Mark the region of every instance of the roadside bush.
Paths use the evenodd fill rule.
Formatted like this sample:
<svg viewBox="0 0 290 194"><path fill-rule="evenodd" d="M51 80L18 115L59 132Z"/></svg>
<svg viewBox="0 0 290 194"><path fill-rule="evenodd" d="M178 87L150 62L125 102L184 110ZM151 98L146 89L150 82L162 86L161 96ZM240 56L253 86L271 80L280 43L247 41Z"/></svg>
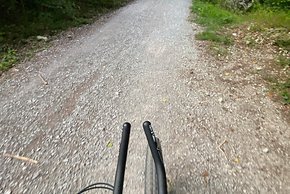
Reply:
<svg viewBox="0 0 290 194"><path fill-rule="evenodd" d="M85 21L83 18L90 18L105 9L111 9L119 6L127 0L84 0L80 1L74 0L6 0L0 0L0 41L5 43L25 38L39 34L49 33L53 30L63 29L70 26L81 24Z"/></svg>
<svg viewBox="0 0 290 194"><path fill-rule="evenodd" d="M262 0L264 1L260 1L260 3L265 5L269 7L275 8L276 9L280 9L289 10L290 8L290 0Z"/></svg>

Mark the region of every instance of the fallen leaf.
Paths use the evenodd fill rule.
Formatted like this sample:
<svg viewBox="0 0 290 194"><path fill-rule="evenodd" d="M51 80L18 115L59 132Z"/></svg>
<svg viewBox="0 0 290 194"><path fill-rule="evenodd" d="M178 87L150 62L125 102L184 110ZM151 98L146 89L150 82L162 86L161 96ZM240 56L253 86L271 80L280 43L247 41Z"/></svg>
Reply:
<svg viewBox="0 0 290 194"><path fill-rule="evenodd" d="M161 102L167 103L168 101L169 100L165 98L161 100L163 101Z"/></svg>
<svg viewBox="0 0 290 194"><path fill-rule="evenodd" d="M204 171L201 175L204 179L206 185L208 182L208 178L209 174L208 171Z"/></svg>
<svg viewBox="0 0 290 194"><path fill-rule="evenodd" d="M201 175L201 176L206 177L210 176L209 175L208 171L204 171Z"/></svg>
<svg viewBox="0 0 290 194"><path fill-rule="evenodd" d="M113 147L113 143L110 141L109 141L106 146L109 148Z"/></svg>
<svg viewBox="0 0 290 194"><path fill-rule="evenodd" d="M268 97L273 98L275 94L273 92L269 92L267 93Z"/></svg>
<svg viewBox="0 0 290 194"><path fill-rule="evenodd" d="M233 160L233 161L238 164L240 163L240 159L238 157Z"/></svg>

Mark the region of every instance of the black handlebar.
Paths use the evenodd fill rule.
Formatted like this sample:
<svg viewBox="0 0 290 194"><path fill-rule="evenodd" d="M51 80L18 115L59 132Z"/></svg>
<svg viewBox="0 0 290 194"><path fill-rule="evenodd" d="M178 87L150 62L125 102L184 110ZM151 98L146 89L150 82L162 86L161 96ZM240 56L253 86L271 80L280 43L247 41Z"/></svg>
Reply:
<svg viewBox="0 0 290 194"><path fill-rule="evenodd" d="M115 178L114 189L113 194L122 194L123 190L123 186L124 180L125 170L127 155L129 140L131 126L130 123L125 122L123 125L122 137L120 147L118 161Z"/></svg>
<svg viewBox="0 0 290 194"><path fill-rule="evenodd" d="M122 135L119 152L117 167L116 171L115 178L114 186L106 183L96 183L88 186L79 192L79 194L93 189L105 189L112 190L114 194L123 194L123 187L125 171L128 148L131 125L127 122L123 124ZM158 194L167 194L167 189L166 176L165 169L162 156L161 149L158 138L156 138L150 123L149 121L145 121L143 124L144 131L148 142L155 165L157 177L158 185Z"/></svg>
<svg viewBox="0 0 290 194"><path fill-rule="evenodd" d="M162 151L157 149L160 149L158 148L156 138L150 123L149 121L145 121L143 124L144 131L146 135L147 139L152 155L155 165L157 175L158 185L158 193L161 194L167 194L167 190L166 175L165 169L163 161L162 156L159 151Z"/></svg>

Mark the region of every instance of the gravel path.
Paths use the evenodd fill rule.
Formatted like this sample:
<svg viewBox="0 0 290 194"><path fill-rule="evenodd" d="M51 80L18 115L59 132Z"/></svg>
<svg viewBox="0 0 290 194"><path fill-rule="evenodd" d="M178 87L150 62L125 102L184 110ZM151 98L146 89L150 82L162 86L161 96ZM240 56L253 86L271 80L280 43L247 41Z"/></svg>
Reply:
<svg viewBox="0 0 290 194"><path fill-rule="evenodd" d="M11 71L0 78L0 193L74 193L91 183L102 181L113 183L122 123L126 121L131 122L133 127L130 141L124 193L143 193L146 144L141 125L144 120L150 120L157 134L162 140L166 167L172 193L290 193L290 134L289 126L277 110L275 105L265 95L265 90L262 85L254 84L255 75L237 75L232 77L228 74L223 74L232 66L220 66L207 58L199 47L199 43L194 40L194 32L198 27L188 21L190 0L137 0L102 21L83 28L69 40L65 38L55 41L51 48L40 53L34 59L19 66L19 71ZM5 156L4 153L23 156L36 160L38 164L33 164ZM41 78L39 72L48 84L46 85Z"/></svg>

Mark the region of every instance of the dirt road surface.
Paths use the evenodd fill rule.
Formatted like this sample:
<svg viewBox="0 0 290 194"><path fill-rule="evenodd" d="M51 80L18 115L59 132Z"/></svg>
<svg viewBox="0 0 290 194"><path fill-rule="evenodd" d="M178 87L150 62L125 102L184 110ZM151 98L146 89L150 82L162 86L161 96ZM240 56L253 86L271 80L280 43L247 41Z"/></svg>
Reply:
<svg viewBox="0 0 290 194"><path fill-rule="evenodd" d="M218 65L207 58L193 38L198 27L189 20L191 0L137 0L92 25L81 28L70 39L65 37L54 41L52 47L39 53L34 59L21 65L0 78L0 193L75 193L88 184L103 181L113 183L122 123L128 121L132 123L124 193L143 193L146 144L145 137L141 127L143 121L150 120L157 134L162 140L167 173L172 193L182 194L201 193L290 193L290 128L271 100L265 96L265 86L255 83L255 75L239 75L226 80L224 72L233 67ZM9 157L5 154L19 155L36 160L37 164Z"/></svg>

